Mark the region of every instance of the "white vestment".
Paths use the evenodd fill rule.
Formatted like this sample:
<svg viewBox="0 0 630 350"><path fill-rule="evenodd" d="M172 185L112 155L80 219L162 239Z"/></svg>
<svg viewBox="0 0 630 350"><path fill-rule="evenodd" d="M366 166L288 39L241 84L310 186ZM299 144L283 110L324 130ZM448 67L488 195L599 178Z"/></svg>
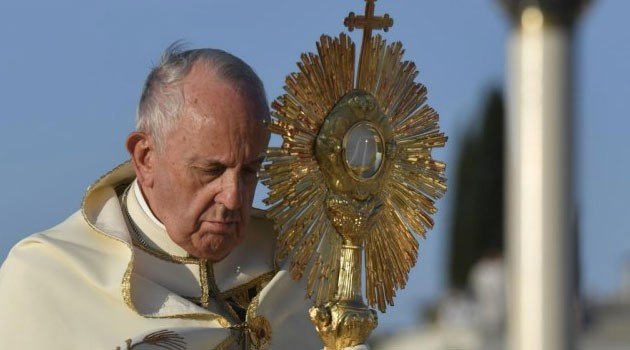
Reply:
<svg viewBox="0 0 630 350"><path fill-rule="evenodd" d="M24 239L12 249L0 270L0 349L204 349L241 349L245 343L271 349L321 349L322 345L308 316L308 309L312 304L305 296L305 283L292 281L287 270L275 268L273 255L274 237L270 223L261 218L252 217L244 243L238 246L226 259L214 264L187 256L184 250L171 241L162 225L151 213L134 181L134 173L129 163L125 163L105 175L89 188L84 198L81 210L57 226ZM247 309L246 324L239 320L243 313L239 305Z"/></svg>

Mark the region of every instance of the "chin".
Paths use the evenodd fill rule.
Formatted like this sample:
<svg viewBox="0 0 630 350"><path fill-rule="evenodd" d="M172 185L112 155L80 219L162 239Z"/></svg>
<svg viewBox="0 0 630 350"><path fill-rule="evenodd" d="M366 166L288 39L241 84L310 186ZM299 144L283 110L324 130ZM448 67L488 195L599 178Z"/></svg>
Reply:
<svg viewBox="0 0 630 350"><path fill-rule="evenodd" d="M212 253L205 253L197 254L194 256L200 259L204 259L210 262L218 262L222 260L227 257L230 253L225 253L221 254L214 252Z"/></svg>
<svg viewBox="0 0 630 350"><path fill-rule="evenodd" d="M212 262L217 262L225 258L231 253L232 249L214 249L200 248L196 248L189 252L190 255L200 259L205 259Z"/></svg>
<svg viewBox="0 0 630 350"><path fill-rule="evenodd" d="M198 249L196 249L198 253L197 257L200 258L206 259L213 262L217 262L225 258L232 252L236 245L231 238L227 238L224 236L219 235L211 234L208 240Z"/></svg>

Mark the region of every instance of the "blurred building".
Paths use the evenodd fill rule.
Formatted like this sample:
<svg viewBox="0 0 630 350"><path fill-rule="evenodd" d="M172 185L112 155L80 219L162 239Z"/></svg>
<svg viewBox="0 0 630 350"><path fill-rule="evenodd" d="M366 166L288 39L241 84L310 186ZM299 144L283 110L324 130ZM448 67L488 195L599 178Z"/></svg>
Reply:
<svg viewBox="0 0 630 350"><path fill-rule="evenodd" d="M502 258L483 259L473 266L468 291L452 289L445 293L436 303L433 318L411 329L376 339L372 345L373 350L507 350L506 339L505 269ZM575 305L577 312L575 341L577 350L630 350L630 292L626 283L630 269L630 263L626 263L620 272L621 287L618 292L599 300L581 301Z"/></svg>

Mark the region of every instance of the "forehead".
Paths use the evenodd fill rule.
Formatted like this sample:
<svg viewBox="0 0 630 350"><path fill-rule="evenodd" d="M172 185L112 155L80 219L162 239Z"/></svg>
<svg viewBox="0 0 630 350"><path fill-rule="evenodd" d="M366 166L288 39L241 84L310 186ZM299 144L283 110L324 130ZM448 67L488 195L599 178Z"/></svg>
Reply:
<svg viewBox="0 0 630 350"><path fill-rule="evenodd" d="M168 138L167 144L173 156L186 160L206 160L219 161L223 163L239 163L258 158L261 152L266 148L268 140L268 132L263 122L266 112L254 101L232 84L216 78L213 74L206 69L199 71L194 66L189 75L182 82L182 88L185 104L176 127Z"/></svg>
<svg viewBox="0 0 630 350"><path fill-rule="evenodd" d="M263 120L267 118L268 111L266 106L262 106L253 92L253 88L250 90L246 87L219 77L212 67L209 67L207 63L202 62L198 62L194 64L189 73L182 81L182 92L184 96L184 104L183 109L189 114L195 114L210 119L219 119L226 118L235 121L245 118L259 119Z"/></svg>

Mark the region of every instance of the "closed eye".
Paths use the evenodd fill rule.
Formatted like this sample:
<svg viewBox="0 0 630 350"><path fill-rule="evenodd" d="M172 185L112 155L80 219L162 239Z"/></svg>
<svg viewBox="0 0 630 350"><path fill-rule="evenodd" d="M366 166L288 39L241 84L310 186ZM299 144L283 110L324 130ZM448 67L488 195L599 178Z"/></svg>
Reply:
<svg viewBox="0 0 630 350"><path fill-rule="evenodd" d="M194 167L198 172L206 176L215 177L221 176L225 170L227 168L222 166L205 167L201 167L198 166Z"/></svg>
<svg viewBox="0 0 630 350"><path fill-rule="evenodd" d="M216 176L220 176L225 170L225 168L223 167L216 167L218 168L204 169L204 172L209 175Z"/></svg>

